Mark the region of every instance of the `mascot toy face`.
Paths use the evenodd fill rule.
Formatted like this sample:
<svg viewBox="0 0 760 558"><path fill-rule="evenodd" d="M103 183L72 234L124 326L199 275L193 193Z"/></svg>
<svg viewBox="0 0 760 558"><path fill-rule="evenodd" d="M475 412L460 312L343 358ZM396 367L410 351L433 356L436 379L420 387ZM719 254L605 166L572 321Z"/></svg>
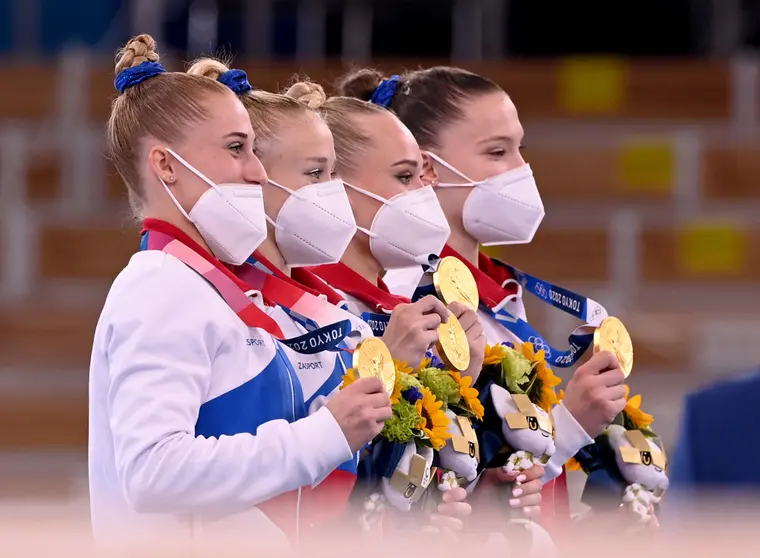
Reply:
<svg viewBox="0 0 760 558"><path fill-rule="evenodd" d="M390 504L400 511L406 512L410 510L413 503L419 500L435 476L436 470L432 467L434 452L433 448L423 447L418 447L414 441L409 441L407 445L397 467L390 479L382 478L382 489L383 495Z"/></svg>
<svg viewBox="0 0 760 558"><path fill-rule="evenodd" d="M611 446L615 452L618 467L626 480L630 484L639 484L647 490L659 494L663 493L670 486L666 471L667 463L665 454L660 447L638 430L627 430L619 425L610 425L607 430Z"/></svg>
<svg viewBox="0 0 760 558"><path fill-rule="evenodd" d="M516 451L520 450L532 453L535 460L544 463L555 453L554 432L554 424L551 416L542 409L531 402L527 395L521 394L511 394L505 389L494 384L490 387L493 404L496 411L502 418L502 432L508 444Z"/></svg>
<svg viewBox="0 0 760 558"><path fill-rule="evenodd" d="M450 420L449 431L452 437L444 447L439 450L440 465L443 470L452 471L458 476L471 482L477 478L477 471L479 460L479 449L477 437L469 419L465 417L457 416L451 411L447 409L446 414Z"/></svg>

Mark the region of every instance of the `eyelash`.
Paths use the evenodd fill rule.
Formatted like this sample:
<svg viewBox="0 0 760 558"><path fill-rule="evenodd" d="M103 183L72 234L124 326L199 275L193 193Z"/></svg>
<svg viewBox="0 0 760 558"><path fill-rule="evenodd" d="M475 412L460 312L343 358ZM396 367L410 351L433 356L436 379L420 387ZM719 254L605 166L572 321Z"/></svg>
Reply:
<svg viewBox="0 0 760 558"><path fill-rule="evenodd" d="M241 143L233 143L228 146L229 150L230 149L237 154L241 153L243 148L243 144Z"/></svg>
<svg viewBox="0 0 760 558"><path fill-rule="evenodd" d="M413 177L413 173L405 173L397 175L397 179L407 186L410 184Z"/></svg>
<svg viewBox="0 0 760 558"><path fill-rule="evenodd" d="M490 151L486 154L493 157L499 158L503 157L506 153L506 149L496 149L491 151ZM522 144L518 146L518 150L522 151L526 147Z"/></svg>

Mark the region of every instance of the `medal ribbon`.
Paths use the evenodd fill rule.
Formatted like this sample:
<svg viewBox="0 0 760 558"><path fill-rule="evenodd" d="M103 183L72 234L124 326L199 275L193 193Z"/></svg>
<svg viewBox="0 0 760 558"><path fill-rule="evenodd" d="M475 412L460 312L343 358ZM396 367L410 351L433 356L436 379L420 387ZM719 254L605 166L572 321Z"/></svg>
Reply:
<svg viewBox="0 0 760 558"><path fill-rule="evenodd" d="M336 342L334 347L322 350L336 350L344 339L351 336L357 338L356 342L360 341L362 336L358 329L354 330L350 319L346 317L346 311L341 309L327 301L305 290L290 278L280 277L262 265L254 257L249 259L247 263L237 269L236 275L254 289L260 291L265 299L270 300L279 306L293 319L310 332L323 331L330 331L331 336L337 339L339 329L346 333ZM331 324L323 326L319 324Z"/></svg>
<svg viewBox="0 0 760 558"><path fill-rule="evenodd" d="M411 302L407 299L393 294L388 291L381 279L378 279L378 285L374 285L363 277L342 263L337 263L311 268L312 272L323 279L330 285L360 300L375 310L364 312L359 317L370 326L375 337L382 337L390 319L391 312L398 304Z"/></svg>
<svg viewBox="0 0 760 558"><path fill-rule="evenodd" d="M584 321L584 325L578 327L568 336L569 349L562 351L553 347L529 324L520 318L513 316L502 307L486 308L497 321L521 340L531 342L537 350L544 350L548 362L559 368L573 366L585 352L593 342L594 332L608 316L606 309L594 300L557 286L526 273L514 267L492 259L495 264L503 267L515 277L524 292L528 292L548 304Z"/></svg>
<svg viewBox="0 0 760 558"><path fill-rule="evenodd" d="M316 329L298 337L286 339L277 322L253 303L245 293L246 284L221 265L217 265L182 242L163 232L151 230L145 236L141 244L142 249L162 251L175 257L195 271L211 284L228 305L247 326L263 329L279 341L293 350L303 354L313 354L326 350L341 350L339 345L351 332L351 320L345 320Z"/></svg>
<svg viewBox="0 0 760 558"><path fill-rule="evenodd" d="M504 327L524 342L531 342L537 350L544 350L547 361L552 365L561 368L573 366L593 342L594 331L608 315L604 307L596 301L537 278L514 267L494 259L487 259L494 275L502 268L505 276L514 277L505 280L501 286L482 270L474 266L447 245L440 256L454 256L461 260L472 272L478 286L481 310L485 311ZM504 309L507 302L521 297L521 291L529 292L544 302L584 321L584 325L578 327L568 336L569 349L563 351L555 348L525 320L514 316ZM423 296L435 293L431 274L437 269L438 260L431 258L430 264L422 266L425 274L413 298L417 300ZM506 288L510 283L516 284L517 289L513 291Z"/></svg>

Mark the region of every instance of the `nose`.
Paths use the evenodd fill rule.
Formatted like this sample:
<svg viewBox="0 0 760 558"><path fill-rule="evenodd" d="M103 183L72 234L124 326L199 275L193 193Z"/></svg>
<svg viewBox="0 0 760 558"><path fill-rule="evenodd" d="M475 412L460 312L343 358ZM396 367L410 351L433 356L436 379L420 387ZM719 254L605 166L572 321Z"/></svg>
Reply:
<svg viewBox="0 0 760 558"><path fill-rule="evenodd" d="M268 177L263 165L258 157L251 153L246 160L243 170L243 178L246 183L253 184L266 184L268 181Z"/></svg>
<svg viewBox="0 0 760 558"><path fill-rule="evenodd" d="M524 166L526 163L525 159L523 158L522 153L518 151L515 156L512 168L518 168Z"/></svg>
<svg viewBox="0 0 760 558"><path fill-rule="evenodd" d="M414 190L420 188L425 187L425 183L424 183L421 175L415 174L410 181L410 185L406 188L409 190Z"/></svg>

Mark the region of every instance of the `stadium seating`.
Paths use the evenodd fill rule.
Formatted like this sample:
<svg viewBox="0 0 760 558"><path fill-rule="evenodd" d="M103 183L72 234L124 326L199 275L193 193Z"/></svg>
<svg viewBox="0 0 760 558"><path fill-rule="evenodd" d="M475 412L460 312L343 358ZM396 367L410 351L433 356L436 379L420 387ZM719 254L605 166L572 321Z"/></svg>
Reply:
<svg viewBox="0 0 760 558"><path fill-rule="evenodd" d="M612 211L624 209L634 212L640 228L629 237L641 286L705 284L727 287L760 281L760 232L727 222L703 223L675 218L684 189L693 191L705 208L716 202L757 203L760 168L760 143L738 139L728 141L700 138L690 172L685 173L672 124L709 124L727 129L732 113L732 81L730 65L722 62L570 60L470 64L465 67L492 77L508 91L518 106L526 132L525 158L531 163L547 207L547 219L531 244L490 249L492 253L521 268L560 284L599 287L612 281L618 238L610 227ZM110 165L103 165L102 175L91 176L93 188L104 190L108 205L93 208L91 215L57 216L39 225L35 256L36 277L27 298L0 303L0 349L4 366L29 379L60 369L82 378L86 377L94 328L107 286L138 246L137 228L130 222L123 184ZM18 425L0 435L0 450L39 448L84 448L86 444L87 394L83 389L64 396L42 389L24 397L0 395L0 423ZM644 301L626 308L624 316L636 344L637 371L682 370L693 363L692 349L699 341L695 323L706 316L674 298L668 308L653 308ZM31 129L51 127L59 112L59 71L57 66L0 65L0 139L6 123L21 123ZM54 150L37 150L33 142L25 160L26 204L49 208L61 200L65 165L71 162ZM288 85L296 71L328 86L347 69L339 60L297 68L294 64L238 62L256 87L277 91ZM112 69L106 60L94 60L86 78L83 113L94 130L105 123L114 94ZM62 297L35 296L58 284L92 285L98 295L84 303ZM377 65L389 73L447 61L381 60ZM540 328L551 325L551 315L539 311L531 319ZM602 124L603 131L574 132L572 125ZM652 206L667 217L654 222ZM648 124L645 137L632 124ZM584 210L582 204L593 201L595 210ZM181 68L179 63L167 61L169 68ZM656 335L648 324L659 325Z"/></svg>

